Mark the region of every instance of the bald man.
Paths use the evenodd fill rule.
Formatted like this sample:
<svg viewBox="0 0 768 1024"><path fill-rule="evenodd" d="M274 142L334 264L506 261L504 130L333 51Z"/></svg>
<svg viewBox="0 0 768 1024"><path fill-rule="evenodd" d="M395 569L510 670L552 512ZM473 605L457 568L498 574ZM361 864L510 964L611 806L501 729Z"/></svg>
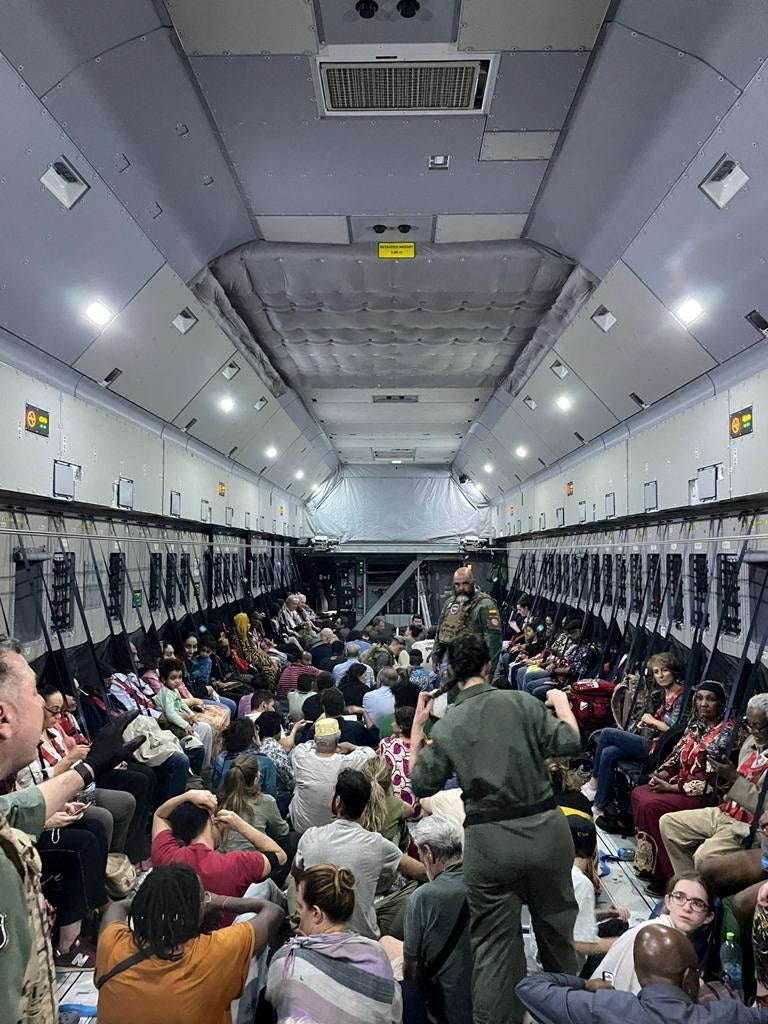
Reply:
<svg viewBox="0 0 768 1024"><path fill-rule="evenodd" d="M698 961L690 940L681 931L662 925L648 925L639 931L634 944L635 969L642 987L638 995L614 990L608 981L582 979L565 975L539 973L527 977L517 986L517 995L534 1018L543 1024L657 1024L768 1024L768 1010L747 1008L739 1000L726 1000L697 1005L699 985Z"/></svg>
<svg viewBox="0 0 768 1024"><path fill-rule="evenodd" d="M497 604L488 594L476 589L471 566L462 566L453 575L453 595L446 601L438 621L436 641L431 654L434 670L438 668L449 645L460 637L470 635L482 636L488 645L492 670L495 670L502 644L501 625Z"/></svg>

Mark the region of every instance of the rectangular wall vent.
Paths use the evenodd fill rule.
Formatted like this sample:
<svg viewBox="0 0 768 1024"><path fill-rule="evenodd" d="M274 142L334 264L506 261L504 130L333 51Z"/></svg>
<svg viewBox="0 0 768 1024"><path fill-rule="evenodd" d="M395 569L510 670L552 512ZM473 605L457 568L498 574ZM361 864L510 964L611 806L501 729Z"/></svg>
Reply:
<svg viewBox="0 0 768 1024"><path fill-rule="evenodd" d="M537 408L537 404L533 398L529 395L526 395L523 399L523 404L527 406L532 412Z"/></svg>
<svg viewBox="0 0 768 1024"><path fill-rule="evenodd" d="M551 371L561 380L567 376L569 372L568 367L559 360L555 360L550 367Z"/></svg>
<svg viewBox="0 0 768 1024"><path fill-rule="evenodd" d="M66 209L70 209L85 193L90 187L74 169L72 165L62 156L51 164L40 180L44 186Z"/></svg>
<svg viewBox="0 0 768 1024"><path fill-rule="evenodd" d="M222 376L228 381L233 379L240 371L240 366L235 362L233 361L228 363L221 372Z"/></svg>
<svg viewBox="0 0 768 1024"><path fill-rule="evenodd" d="M725 153L699 186L700 190L720 209L724 208L738 191L750 180L737 161Z"/></svg>
<svg viewBox="0 0 768 1024"><path fill-rule="evenodd" d="M371 397L374 404L396 403L416 403L420 400L418 395L388 394L375 394Z"/></svg>
<svg viewBox="0 0 768 1024"><path fill-rule="evenodd" d="M745 317L750 324L759 332L764 336L768 338L768 321L761 313L758 309L753 309Z"/></svg>
<svg viewBox="0 0 768 1024"><path fill-rule="evenodd" d="M179 314L172 320L172 324L182 335L187 333L198 323L198 319L192 311L187 306L179 312Z"/></svg>
<svg viewBox="0 0 768 1024"><path fill-rule="evenodd" d="M410 461L415 461L416 449L389 449L385 450L377 449L372 449L372 456L374 461L385 461L390 462L391 460Z"/></svg>
<svg viewBox="0 0 768 1024"><path fill-rule="evenodd" d="M491 61L486 59L454 59L442 61L405 61L393 63L319 61L319 70L325 113L430 113L435 112L476 113L484 110Z"/></svg>
<svg viewBox="0 0 768 1024"><path fill-rule="evenodd" d="M115 367L99 382L100 386L109 388L123 372L120 368Z"/></svg>
<svg viewBox="0 0 768 1024"><path fill-rule="evenodd" d="M592 321L606 334L614 325L617 321L615 316L603 305L599 305L591 316Z"/></svg>

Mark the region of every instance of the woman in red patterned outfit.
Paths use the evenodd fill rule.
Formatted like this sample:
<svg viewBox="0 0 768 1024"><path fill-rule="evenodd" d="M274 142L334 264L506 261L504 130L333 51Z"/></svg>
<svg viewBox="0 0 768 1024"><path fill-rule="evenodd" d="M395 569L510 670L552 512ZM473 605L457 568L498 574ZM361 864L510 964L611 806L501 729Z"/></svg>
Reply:
<svg viewBox="0 0 768 1024"><path fill-rule="evenodd" d="M382 740L378 748L378 753L388 766L391 772L393 793L412 808L408 821L420 819L422 813L420 805L411 788L410 781L410 738L415 709L411 707L401 707L394 712L393 735Z"/></svg>

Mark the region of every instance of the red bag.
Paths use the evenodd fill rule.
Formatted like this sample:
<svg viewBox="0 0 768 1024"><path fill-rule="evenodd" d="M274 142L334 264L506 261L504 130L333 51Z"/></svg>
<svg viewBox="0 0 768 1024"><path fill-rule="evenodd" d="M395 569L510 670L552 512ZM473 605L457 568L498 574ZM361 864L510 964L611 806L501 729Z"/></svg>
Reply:
<svg viewBox="0 0 768 1024"><path fill-rule="evenodd" d="M611 706L611 698L616 684L602 679L588 679L573 683L570 688L570 699L572 710L581 729L588 735L597 730L614 724Z"/></svg>
<svg viewBox="0 0 768 1024"><path fill-rule="evenodd" d="M250 672L250 665L245 661L234 651L230 651L230 658L238 672L245 674Z"/></svg>

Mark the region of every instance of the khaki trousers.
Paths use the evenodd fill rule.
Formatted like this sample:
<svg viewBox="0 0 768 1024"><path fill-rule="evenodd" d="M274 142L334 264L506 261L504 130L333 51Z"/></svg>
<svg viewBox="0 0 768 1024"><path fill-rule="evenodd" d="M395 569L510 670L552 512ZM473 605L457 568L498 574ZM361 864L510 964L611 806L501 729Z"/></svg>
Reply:
<svg viewBox="0 0 768 1024"><path fill-rule="evenodd" d="M750 824L736 821L717 807L700 808L664 814L660 820L660 832L674 871L676 875L699 872L703 861L708 857L742 850L742 839L749 834Z"/></svg>

